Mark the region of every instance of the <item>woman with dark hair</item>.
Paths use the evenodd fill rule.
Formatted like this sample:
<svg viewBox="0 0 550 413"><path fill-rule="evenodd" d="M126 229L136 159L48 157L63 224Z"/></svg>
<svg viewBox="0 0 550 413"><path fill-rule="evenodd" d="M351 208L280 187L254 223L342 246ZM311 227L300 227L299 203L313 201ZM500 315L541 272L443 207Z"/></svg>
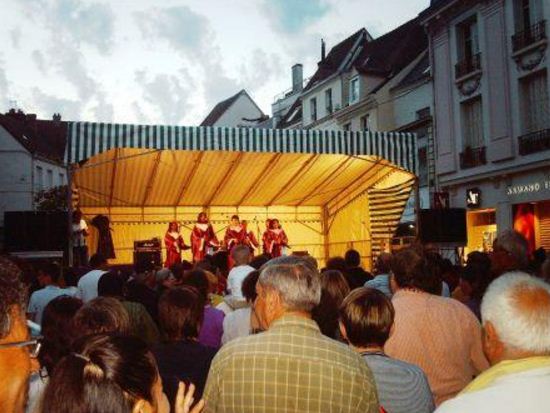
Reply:
<svg viewBox="0 0 550 413"><path fill-rule="evenodd" d="M95 335L79 341L75 346L74 351L63 359L56 368L45 391L38 413L85 413L94 412L127 413L137 412L168 413L170 409L162 388L162 384L154 357L149 351L147 345L136 338L108 335ZM190 411L190 407L193 402L194 385L190 386L189 391L185 394L185 386L180 384L176 401L175 413L199 413L205 404L201 401Z"/></svg>
<svg viewBox="0 0 550 413"><path fill-rule="evenodd" d="M191 287L179 287L165 292L162 296L159 303L159 321L165 341L154 348L153 352L157 361L160 375L163 381L164 389L172 406L174 403L179 381L191 382L196 386L198 399L202 395L211 362L218 350L199 343L198 338L200 329L203 319L203 310L202 299L197 290Z"/></svg>
<svg viewBox="0 0 550 413"><path fill-rule="evenodd" d="M338 319L339 315L338 312L341 304L350 291L350 288L347 281L341 272L336 270L326 270L321 273L321 299L319 305L315 307L312 313L312 317L317 323L322 333L326 336L333 339L339 339Z"/></svg>
<svg viewBox="0 0 550 413"><path fill-rule="evenodd" d="M340 311L340 327L341 333L352 349L362 356L372 372L376 383L380 405L389 412L396 413L432 413L435 409L432 393L425 373L415 365L389 357L384 351L384 346L390 335L394 323L395 311L391 301L385 294L378 290L364 287L354 290L344 299Z"/></svg>
<svg viewBox="0 0 550 413"><path fill-rule="evenodd" d="M221 339L223 332L223 325L224 315L223 311L217 309L212 307L208 298L210 287L208 279L204 271L200 270L193 270L185 273L183 279L183 285L195 288L198 292L203 304L204 309L204 313L198 337L199 343L215 348L219 348L221 344Z"/></svg>
<svg viewBox="0 0 550 413"><path fill-rule="evenodd" d="M70 347L71 343L70 336L67 332L70 331L73 318L77 311L82 307L82 300L66 295L62 295L49 302L43 313L41 330L42 338L40 351L38 354L38 360L40 364L40 371L36 374L32 375L29 382L29 393L26 411L31 413L35 411L37 404L45 387L49 376L51 376L56 365L63 357L70 353Z"/></svg>
<svg viewBox="0 0 550 413"><path fill-rule="evenodd" d="M72 332L74 336L73 342L82 337L89 335L102 333L103 334L116 333L122 335L131 335L131 327L129 315L123 305L117 299L110 297L99 297L87 303L78 310L73 319Z"/></svg>
<svg viewBox="0 0 550 413"><path fill-rule="evenodd" d="M169 223L168 229L165 235L164 241L166 249L166 259L164 265L166 268L170 268L173 265L181 262L181 251L189 249L192 247L187 246L184 241L180 233L179 228L179 224L175 221Z"/></svg>

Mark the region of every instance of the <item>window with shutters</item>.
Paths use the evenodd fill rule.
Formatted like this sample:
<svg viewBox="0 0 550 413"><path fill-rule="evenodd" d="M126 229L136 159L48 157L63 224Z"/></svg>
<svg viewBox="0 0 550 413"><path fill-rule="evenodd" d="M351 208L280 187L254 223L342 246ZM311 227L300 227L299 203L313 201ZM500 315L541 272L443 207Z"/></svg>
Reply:
<svg viewBox="0 0 550 413"><path fill-rule="evenodd" d="M317 120L317 103L316 98L312 98L311 100L310 98L310 107L311 121L313 122Z"/></svg>
<svg viewBox="0 0 550 413"><path fill-rule="evenodd" d="M550 111L548 91L548 81L546 72L542 71L521 80L520 83L521 98L522 122L522 130L523 134L531 133L550 128Z"/></svg>
<svg viewBox="0 0 550 413"><path fill-rule="evenodd" d="M478 148L484 146L483 122L482 101L480 97L462 103L462 119L463 141L463 148Z"/></svg>

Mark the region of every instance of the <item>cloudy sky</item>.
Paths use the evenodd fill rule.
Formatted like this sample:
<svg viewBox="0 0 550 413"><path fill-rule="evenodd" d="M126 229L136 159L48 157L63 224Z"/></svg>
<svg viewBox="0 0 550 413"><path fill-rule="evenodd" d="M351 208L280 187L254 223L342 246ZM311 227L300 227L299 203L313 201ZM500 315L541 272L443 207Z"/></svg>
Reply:
<svg viewBox="0 0 550 413"><path fill-rule="evenodd" d="M268 115L273 97L291 86L290 67L295 63L303 63L305 76L312 75L320 56L320 38L325 38L328 49L363 26L376 37L414 17L429 4L428 0L0 0L0 111L4 112L14 106L48 119L55 112L60 112L65 120L82 120L133 123L199 124L215 103L245 88Z"/></svg>

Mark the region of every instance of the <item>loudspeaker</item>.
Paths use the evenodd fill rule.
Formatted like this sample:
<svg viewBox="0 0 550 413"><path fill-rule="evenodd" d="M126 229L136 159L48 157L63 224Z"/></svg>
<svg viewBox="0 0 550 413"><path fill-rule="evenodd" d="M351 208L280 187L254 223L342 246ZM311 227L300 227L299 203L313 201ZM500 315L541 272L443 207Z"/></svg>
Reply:
<svg viewBox="0 0 550 413"><path fill-rule="evenodd" d="M134 266L137 272L149 271L162 266L162 260L160 251L134 251Z"/></svg>
<svg viewBox="0 0 550 413"><path fill-rule="evenodd" d="M62 251L66 250L68 243L68 217L67 212L49 212L17 211L17 212L4 212L5 247L8 252L41 251Z"/></svg>
<svg viewBox="0 0 550 413"><path fill-rule="evenodd" d="M450 243L462 245L466 245L467 241L466 210L462 208L451 208L447 209L421 209L419 217L419 232L421 243Z"/></svg>

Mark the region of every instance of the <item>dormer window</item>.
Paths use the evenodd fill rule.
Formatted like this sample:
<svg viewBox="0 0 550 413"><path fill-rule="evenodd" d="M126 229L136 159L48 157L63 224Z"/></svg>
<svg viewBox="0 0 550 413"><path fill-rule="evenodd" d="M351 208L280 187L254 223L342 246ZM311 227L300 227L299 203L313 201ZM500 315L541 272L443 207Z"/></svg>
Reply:
<svg viewBox="0 0 550 413"><path fill-rule="evenodd" d="M350 87L349 94L349 103L350 105L355 103L359 101L359 77L357 76L350 80L349 89Z"/></svg>

